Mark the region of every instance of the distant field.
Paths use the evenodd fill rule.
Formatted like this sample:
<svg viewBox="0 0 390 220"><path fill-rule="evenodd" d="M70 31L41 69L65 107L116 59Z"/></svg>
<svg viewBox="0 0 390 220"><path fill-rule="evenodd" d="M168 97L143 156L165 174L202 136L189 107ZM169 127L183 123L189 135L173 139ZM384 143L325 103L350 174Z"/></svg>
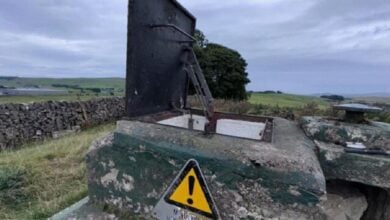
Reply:
<svg viewBox="0 0 390 220"><path fill-rule="evenodd" d="M69 85L72 86L77 85L82 88L106 88L125 89L125 78L63 78L65 79L57 78L20 78L14 77L16 78L6 77L0 77L0 85L8 87L31 87L38 86L46 88L58 88L52 85L59 84Z"/></svg>
<svg viewBox="0 0 390 220"><path fill-rule="evenodd" d="M390 106L390 97L354 97L353 100L357 102L361 101L365 102L369 104L373 104L378 103L389 104Z"/></svg>
<svg viewBox="0 0 390 220"><path fill-rule="evenodd" d="M329 103L319 98L315 97L297 95L287 94L252 94L249 100L250 103L255 104L260 104L274 107L278 106L282 108L286 107L295 108L303 107L306 104L314 102L318 104L320 108L324 108L329 107ZM111 97L112 96L101 95L97 96L93 94L84 95L78 96L75 94L71 94L67 95L59 95L37 96L0 96L0 104L9 103L29 103L34 102L57 101L75 101L79 100L82 101L89 100L95 98Z"/></svg>
<svg viewBox="0 0 390 220"><path fill-rule="evenodd" d="M320 98L316 97L298 95L288 94L267 94L255 93L250 96L249 102L253 104L259 104L271 106L288 107L293 108L297 108L302 107L307 104L309 103L313 103L313 102L318 104L320 108L325 108L329 107L330 104Z"/></svg>
<svg viewBox="0 0 390 220"><path fill-rule="evenodd" d="M98 96L90 95L86 96L66 95L56 95L50 96L52 95L49 95L45 96L0 96L0 104L10 103L19 104L26 104L34 102L58 101L84 101L96 98L100 98L111 97L113 96Z"/></svg>
<svg viewBox="0 0 390 220"><path fill-rule="evenodd" d="M67 95L36 95L32 96L26 95L20 96L0 96L0 104L9 103L25 103L51 101L75 101L79 100L82 101L97 98L117 96L123 96L125 89L125 78L67 78L63 79L45 78L30 78L8 77L0 77L0 87L17 88L43 88L63 90L69 91Z"/></svg>

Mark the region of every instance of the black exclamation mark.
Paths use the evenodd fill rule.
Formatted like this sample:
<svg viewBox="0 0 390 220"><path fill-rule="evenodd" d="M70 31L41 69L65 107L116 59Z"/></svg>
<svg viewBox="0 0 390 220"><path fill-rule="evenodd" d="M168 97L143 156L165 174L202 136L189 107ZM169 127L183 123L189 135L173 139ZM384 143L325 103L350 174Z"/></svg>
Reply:
<svg viewBox="0 0 390 220"><path fill-rule="evenodd" d="M193 194L194 189L195 177L193 176L189 176L188 183L189 181L189 193L191 197ZM189 197L187 201L188 203L188 204L192 205L193 204L193 200L190 198Z"/></svg>

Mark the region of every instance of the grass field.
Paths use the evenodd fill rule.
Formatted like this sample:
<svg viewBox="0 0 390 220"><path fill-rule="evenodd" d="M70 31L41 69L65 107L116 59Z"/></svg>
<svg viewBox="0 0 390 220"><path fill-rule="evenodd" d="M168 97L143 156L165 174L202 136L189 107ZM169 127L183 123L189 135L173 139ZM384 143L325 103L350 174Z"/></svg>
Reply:
<svg viewBox="0 0 390 220"><path fill-rule="evenodd" d="M381 103L390 105L390 97L354 97L353 100L357 102L364 102L370 104Z"/></svg>
<svg viewBox="0 0 390 220"><path fill-rule="evenodd" d="M88 96L119 96L123 96L125 91L125 78L66 78L62 79L46 78L25 78L0 76L0 88L6 88L10 89L15 88L25 88L46 89L53 89L66 91L67 95L61 95L55 94L51 95L31 96L32 101L62 100L66 100L67 101L75 99L76 100L77 96L87 96L79 98L81 100L89 99ZM23 103L29 102L30 97L28 93L23 93L24 97L11 97L5 98L0 95L0 103L7 103L11 102L18 103L22 102Z"/></svg>
<svg viewBox="0 0 390 220"><path fill-rule="evenodd" d="M62 78L64 79L58 78L8 78L0 77L0 85L8 87L32 87L37 86L47 88L56 88L52 86L53 84L76 85L80 86L82 88L106 88L125 89L125 78Z"/></svg>
<svg viewBox="0 0 390 220"><path fill-rule="evenodd" d="M250 104L259 104L271 106L275 107L276 106L282 107L298 108L302 107L307 104L313 102L318 104L321 108L325 108L329 106L328 102L316 97L304 96L288 94L259 94L255 93L257 94L252 94L249 100ZM56 101L71 101L80 100L82 101L94 98L110 97L108 96L97 96L92 94L80 96L73 94L68 95L36 96L0 96L0 104L9 103L29 103L33 102Z"/></svg>
<svg viewBox="0 0 390 220"><path fill-rule="evenodd" d="M86 153L92 141L114 130L114 124L109 124L101 126L76 134L56 140L50 140L43 143L32 144L27 146L20 150L0 153L0 219L45 219L50 216L74 203L87 195L86 170L84 159Z"/></svg>
<svg viewBox="0 0 390 220"><path fill-rule="evenodd" d="M282 108L286 107L293 108L301 108L307 104L312 103L317 103L321 109L329 107L329 103L325 101L320 98L315 97L298 95L288 94L267 94L253 93L248 101L253 104L259 104L263 105L274 106L272 107L278 106Z"/></svg>

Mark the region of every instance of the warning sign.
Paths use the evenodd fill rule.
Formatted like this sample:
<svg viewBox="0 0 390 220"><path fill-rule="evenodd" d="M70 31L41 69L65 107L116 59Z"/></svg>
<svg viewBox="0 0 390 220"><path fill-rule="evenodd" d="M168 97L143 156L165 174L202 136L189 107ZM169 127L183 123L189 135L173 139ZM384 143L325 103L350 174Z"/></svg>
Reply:
<svg viewBox="0 0 390 220"><path fill-rule="evenodd" d="M182 206L187 206L212 215L212 210L206 197L206 193L203 190L197 174L196 173L193 167L182 180L181 182L173 192L171 196L167 198L167 202L171 202L175 204L179 204Z"/></svg>
<svg viewBox="0 0 390 220"><path fill-rule="evenodd" d="M179 210L187 210L194 213L199 217L193 219L219 219L219 215L216 207L206 183L200 168L196 160L189 160L186 164L164 195L163 200L169 205L176 207L176 212ZM161 216L162 218L165 218L165 216Z"/></svg>

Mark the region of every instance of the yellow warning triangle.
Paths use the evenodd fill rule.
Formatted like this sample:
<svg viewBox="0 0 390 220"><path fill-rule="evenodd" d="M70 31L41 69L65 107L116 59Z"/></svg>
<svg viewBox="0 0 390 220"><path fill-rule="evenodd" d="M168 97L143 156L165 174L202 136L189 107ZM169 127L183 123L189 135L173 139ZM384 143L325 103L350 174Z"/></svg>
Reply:
<svg viewBox="0 0 390 220"><path fill-rule="evenodd" d="M191 207L206 213L212 214L211 208L206 198L206 195L201 186L197 176L195 172L194 168L192 168L183 179L181 182L173 192L169 199L174 202L187 206Z"/></svg>
<svg viewBox="0 0 390 220"><path fill-rule="evenodd" d="M165 201L169 203L178 207L186 209L190 211L195 212L199 214L208 218L215 219L220 219L218 211L207 186L204 178L200 168L198 162L194 160L189 160L173 182L165 195Z"/></svg>

